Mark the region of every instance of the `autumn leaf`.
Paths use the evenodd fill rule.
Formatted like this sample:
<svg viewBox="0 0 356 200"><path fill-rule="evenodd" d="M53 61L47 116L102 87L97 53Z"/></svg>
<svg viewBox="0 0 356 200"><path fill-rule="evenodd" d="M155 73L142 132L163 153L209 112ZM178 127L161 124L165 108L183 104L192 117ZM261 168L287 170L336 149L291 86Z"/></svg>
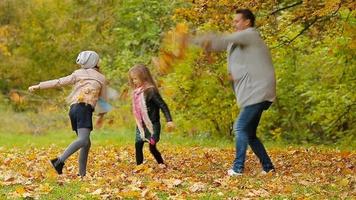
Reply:
<svg viewBox="0 0 356 200"><path fill-rule="evenodd" d="M200 192L204 190L205 188L205 184L204 184L200 182L196 183L195 183L188 189L192 192Z"/></svg>
<svg viewBox="0 0 356 200"><path fill-rule="evenodd" d="M150 60L153 64L163 76L171 72L174 66L174 63L180 60L184 59L185 52L187 47L188 33L188 28L186 24L180 23L176 25L176 27L172 30L168 31L165 35L163 39L163 43L161 45L161 49L158 57L154 57Z"/></svg>

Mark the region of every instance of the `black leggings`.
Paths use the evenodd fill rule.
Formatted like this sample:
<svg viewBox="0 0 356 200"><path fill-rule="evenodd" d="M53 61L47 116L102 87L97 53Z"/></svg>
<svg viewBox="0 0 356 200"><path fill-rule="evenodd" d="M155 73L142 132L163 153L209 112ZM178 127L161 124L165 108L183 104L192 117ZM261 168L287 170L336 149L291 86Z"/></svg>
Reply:
<svg viewBox="0 0 356 200"><path fill-rule="evenodd" d="M144 142L142 141L139 141L135 142L136 157L136 161L137 165L139 165L143 163L143 150ZM158 164L164 164L163 159L160 152L157 149L156 144L154 145L149 144L149 149L152 154L156 160Z"/></svg>

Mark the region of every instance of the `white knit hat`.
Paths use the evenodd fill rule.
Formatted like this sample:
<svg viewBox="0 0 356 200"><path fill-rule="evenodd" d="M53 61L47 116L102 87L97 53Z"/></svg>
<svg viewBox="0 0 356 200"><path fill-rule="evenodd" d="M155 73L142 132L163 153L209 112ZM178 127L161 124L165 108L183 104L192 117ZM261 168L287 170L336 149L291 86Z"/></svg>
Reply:
<svg viewBox="0 0 356 200"><path fill-rule="evenodd" d="M86 69L93 68L98 65L99 60L99 56L96 52L92 51L84 51L80 52L76 60L76 63L80 65L81 65L81 67Z"/></svg>

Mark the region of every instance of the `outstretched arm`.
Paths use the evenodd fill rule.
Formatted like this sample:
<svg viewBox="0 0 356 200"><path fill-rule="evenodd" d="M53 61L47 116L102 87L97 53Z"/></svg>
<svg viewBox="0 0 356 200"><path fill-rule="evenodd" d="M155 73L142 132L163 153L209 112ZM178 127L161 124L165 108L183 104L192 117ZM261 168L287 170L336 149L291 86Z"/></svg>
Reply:
<svg viewBox="0 0 356 200"><path fill-rule="evenodd" d="M254 32L249 30L243 30L245 31L236 32L229 34L219 34L211 33L199 36L194 37L191 39L191 43L199 46L207 50L208 51L223 51L227 49L228 45L232 43L235 44L245 46L245 45L249 45L254 39Z"/></svg>
<svg viewBox="0 0 356 200"><path fill-rule="evenodd" d="M34 90L45 89L57 87L62 87L67 85L72 84L75 82L76 78L74 74L71 74L71 75L57 79L41 82L39 84L31 86L27 89L31 92L36 91Z"/></svg>

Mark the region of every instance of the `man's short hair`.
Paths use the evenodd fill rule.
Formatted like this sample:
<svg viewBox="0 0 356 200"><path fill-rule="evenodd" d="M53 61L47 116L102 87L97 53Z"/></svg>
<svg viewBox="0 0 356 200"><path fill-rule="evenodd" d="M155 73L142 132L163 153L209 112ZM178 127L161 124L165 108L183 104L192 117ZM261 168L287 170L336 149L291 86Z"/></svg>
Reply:
<svg viewBox="0 0 356 200"><path fill-rule="evenodd" d="M242 14L243 18L246 19L250 20L251 24L251 27L254 27L255 23L255 17L251 10L247 9L238 9L237 11L236 9L236 14Z"/></svg>

